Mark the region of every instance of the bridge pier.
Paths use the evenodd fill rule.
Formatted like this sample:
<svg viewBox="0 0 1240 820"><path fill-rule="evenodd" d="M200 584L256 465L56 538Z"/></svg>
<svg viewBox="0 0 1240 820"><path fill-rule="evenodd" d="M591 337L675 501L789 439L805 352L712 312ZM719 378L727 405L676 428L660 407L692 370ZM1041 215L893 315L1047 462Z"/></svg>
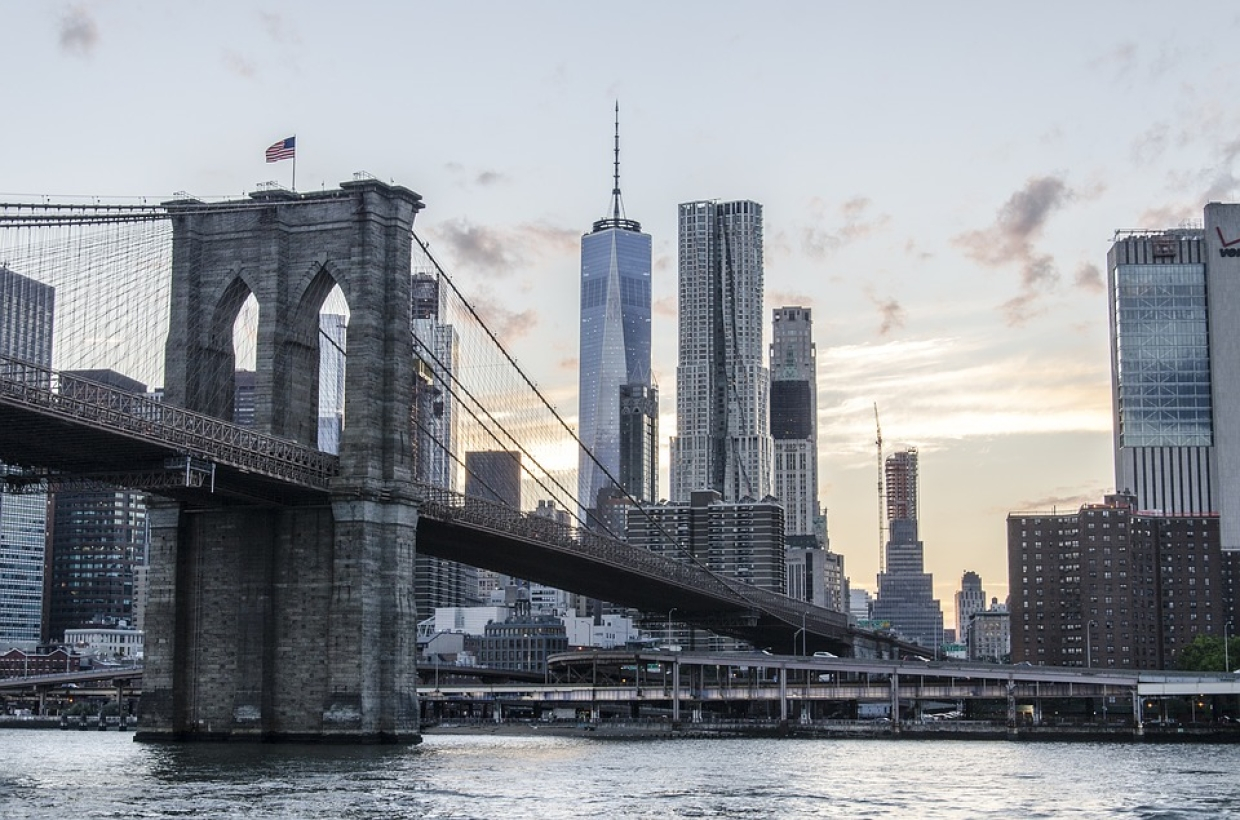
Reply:
<svg viewBox="0 0 1240 820"><path fill-rule="evenodd" d="M268 192L249 201L209 204L193 201L166 203L173 220L172 315L166 351L165 403L231 422L234 387L233 327L242 304L250 293L259 302L254 427L265 434L316 446L320 309L337 285L349 306L344 422L339 443L339 474L309 494L257 496L240 505L217 496L155 503L149 513L152 532L146 666L138 740L276 740L366 743L416 743L420 739L416 686L414 575L418 503L413 496L412 417L416 374L411 319L411 228L422 201L412 190L361 179L321 193Z"/></svg>

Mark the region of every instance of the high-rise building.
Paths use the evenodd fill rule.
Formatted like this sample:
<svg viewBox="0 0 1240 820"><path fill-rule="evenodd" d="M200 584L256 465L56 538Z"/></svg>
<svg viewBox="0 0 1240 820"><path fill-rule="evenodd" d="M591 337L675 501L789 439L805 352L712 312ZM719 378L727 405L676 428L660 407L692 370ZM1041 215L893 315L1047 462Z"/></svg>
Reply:
<svg viewBox="0 0 1240 820"><path fill-rule="evenodd" d="M1222 548L1240 550L1240 331L1235 320L1240 304L1240 205L1211 203L1205 207L1204 228L1181 228L1158 231L1118 231L1108 256L1108 286L1110 314L1116 489L1134 494L1138 508L1172 515L1218 513Z"/></svg>
<svg viewBox="0 0 1240 820"><path fill-rule="evenodd" d="M939 601L933 597L933 576L924 571L924 546L918 537L918 451L910 448L890 454L884 462L888 540L885 546L885 563L878 576L878 591L872 613L873 620L889 622L892 628L906 639L929 648L939 648L943 639L943 617Z"/></svg>
<svg viewBox="0 0 1240 820"><path fill-rule="evenodd" d="M437 276L416 272L413 276L413 324L415 353L428 369L431 376L431 388L435 395L431 398L429 416L420 419L426 452L426 474L419 479L457 493L460 487L459 471L454 456L458 449L459 437L459 420L453 385L459 365L459 339L455 328L445 321L444 295Z"/></svg>
<svg viewBox="0 0 1240 820"><path fill-rule="evenodd" d="M1226 625L1235 622L1235 608L1223 576L1231 554L1220 550L1218 515L1169 514L1139 510L1133 494L1116 493L1071 513L1011 513L1007 519L1012 661L1035 664L1150 669L1174 668L1178 652L1200 634L1222 636Z"/></svg>
<svg viewBox="0 0 1240 820"><path fill-rule="evenodd" d="M13 645L33 648L41 638L45 548L47 521L47 495L43 493L16 494L0 492L0 650ZM14 272L0 264L0 357L16 359L46 368L52 365L52 339L55 289ZM0 471L11 469L0 463Z"/></svg>
<svg viewBox="0 0 1240 820"><path fill-rule="evenodd" d="M783 593L786 587L786 577L783 509L772 497L761 501L727 502L716 490L703 490L692 494L689 502L674 502L649 506L642 514L628 515L627 538L629 543L679 561L691 561L707 569L767 590Z"/></svg>
<svg viewBox="0 0 1240 820"><path fill-rule="evenodd" d="M317 447L322 451L337 454L344 422L347 329L348 317L338 314L321 314L319 336L320 372Z"/></svg>
<svg viewBox="0 0 1240 820"><path fill-rule="evenodd" d="M774 446L774 494L785 507L788 536L816 536L815 523L820 514L818 495L816 349L812 335L813 328L811 310L803 307L780 307L773 312L773 340L770 351L770 430Z"/></svg>
<svg viewBox="0 0 1240 820"><path fill-rule="evenodd" d="M980 577L976 572L967 571L962 575L961 586L955 596L956 614L956 638L957 642L968 645L969 641L969 630L972 616L976 613L984 610L986 605L986 597L982 585Z"/></svg>
<svg viewBox="0 0 1240 820"><path fill-rule="evenodd" d="M480 499L500 504L515 510L521 509L521 454L517 451L470 451L465 453L465 495L471 498ZM494 595L506 589L514 581L511 577L489 570L477 570L477 597L484 605L489 603Z"/></svg>
<svg viewBox="0 0 1240 820"><path fill-rule="evenodd" d="M609 215L595 222L592 230L581 239L579 394L579 435L584 449L579 458L578 499L585 508L595 503L599 490L620 482L627 492L643 502L657 498L657 391L651 386L651 237L641 231L640 223L624 216L619 180L619 139L617 107L613 188Z"/></svg>
<svg viewBox="0 0 1240 820"><path fill-rule="evenodd" d="M788 543L786 538L787 587L786 594L790 597L809 602L815 605L841 612L848 612L850 598L849 583L844 571L844 560L842 555L814 546Z"/></svg>
<svg viewBox="0 0 1240 820"><path fill-rule="evenodd" d="M460 473L455 456L459 442L459 423L453 378L457 375L459 343L456 329L445 321L445 297L438 275L416 271L412 277L411 311L414 353L418 360L419 377L416 383L415 466L417 480L455 492L460 490ZM479 569L461 563L419 554L415 561L415 600L419 618L428 618L439 608L469 607L479 603Z"/></svg>
<svg viewBox="0 0 1240 820"><path fill-rule="evenodd" d="M772 492L773 443L769 430L769 374L763 359L763 232L762 205L752 201L695 201L679 205L678 252L678 317L677 434L671 441L671 500L687 503L695 491L711 489L720 492L725 501L766 498Z"/></svg>
<svg viewBox="0 0 1240 820"><path fill-rule="evenodd" d="M967 643L967 658L972 661L995 662L1009 662L1011 653L1011 624L1010 615L1005 605L999 603L997 598L993 598L989 608L976 611L970 617Z"/></svg>
<svg viewBox="0 0 1240 820"><path fill-rule="evenodd" d="M66 629L134 624L137 573L147 563L148 539L146 493L117 488L63 492L51 495L45 573L43 638L62 641ZM146 392L145 384L110 370L64 371L61 382L61 394L71 397L89 381L143 396Z"/></svg>

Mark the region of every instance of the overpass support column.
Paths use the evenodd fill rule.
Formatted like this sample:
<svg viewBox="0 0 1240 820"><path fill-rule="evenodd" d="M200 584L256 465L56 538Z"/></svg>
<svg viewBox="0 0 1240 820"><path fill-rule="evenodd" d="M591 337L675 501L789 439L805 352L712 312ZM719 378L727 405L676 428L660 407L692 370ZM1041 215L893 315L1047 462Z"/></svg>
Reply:
<svg viewBox="0 0 1240 820"><path fill-rule="evenodd" d="M681 683L680 679L681 665L678 657L674 657L672 661L672 722L674 727L679 726L681 721L681 716L680 709L681 705L680 698L680 689Z"/></svg>
<svg viewBox="0 0 1240 820"><path fill-rule="evenodd" d="M899 735L901 722L900 707L900 690L899 673L894 671L890 677L890 709L891 725L894 733Z"/></svg>
<svg viewBox="0 0 1240 820"><path fill-rule="evenodd" d="M1134 735L1137 737L1144 737L1143 714L1143 701L1138 690L1135 686L1132 691L1132 703L1134 727Z"/></svg>
<svg viewBox="0 0 1240 820"><path fill-rule="evenodd" d="M779 700L780 724L782 728L786 728L788 720L788 703L787 680L787 668L782 666L779 669Z"/></svg>

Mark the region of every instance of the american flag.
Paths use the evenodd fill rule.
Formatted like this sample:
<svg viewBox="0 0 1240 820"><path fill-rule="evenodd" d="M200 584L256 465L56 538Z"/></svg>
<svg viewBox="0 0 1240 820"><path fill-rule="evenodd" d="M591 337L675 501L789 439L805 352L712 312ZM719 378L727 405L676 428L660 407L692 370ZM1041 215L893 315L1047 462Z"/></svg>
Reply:
<svg viewBox="0 0 1240 820"><path fill-rule="evenodd" d="M266 162L270 163L286 159L295 157L295 135L279 141L267 148L265 154Z"/></svg>

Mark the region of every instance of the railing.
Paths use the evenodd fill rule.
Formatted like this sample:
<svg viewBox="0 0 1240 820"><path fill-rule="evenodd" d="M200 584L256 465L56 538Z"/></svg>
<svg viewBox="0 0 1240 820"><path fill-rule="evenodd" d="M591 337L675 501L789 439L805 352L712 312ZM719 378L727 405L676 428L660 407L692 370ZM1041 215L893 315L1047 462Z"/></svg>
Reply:
<svg viewBox="0 0 1240 820"><path fill-rule="evenodd" d="M252 429L165 404L143 394L134 393L13 358L0 356L0 402L39 411L107 432L122 433L130 437L170 448L183 455L235 467L302 486L326 491L330 478L338 472L338 457L292 441L261 433Z"/></svg>
<svg viewBox="0 0 1240 820"><path fill-rule="evenodd" d="M535 542L567 553L584 556L595 562L637 572L647 577L671 582L683 588L706 593L723 602L746 609L764 612L792 626L802 625L813 634L838 633L847 628L847 617L773 592L722 577L703 568L660 555L604 535L563 524L549 518L521 512L499 503L466 496L433 485L417 484L420 501L420 513L441 521L454 522Z"/></svg>

